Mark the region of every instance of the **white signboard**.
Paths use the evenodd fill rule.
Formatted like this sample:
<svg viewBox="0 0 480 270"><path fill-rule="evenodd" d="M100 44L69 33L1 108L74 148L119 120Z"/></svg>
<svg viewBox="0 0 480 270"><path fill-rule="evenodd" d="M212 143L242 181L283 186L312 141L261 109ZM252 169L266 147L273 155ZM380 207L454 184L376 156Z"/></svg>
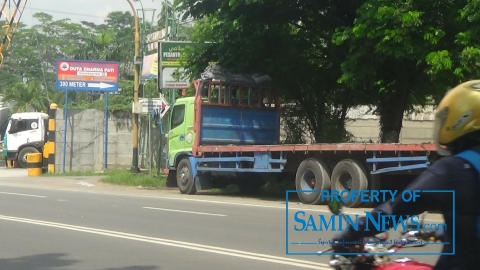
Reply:
<svg viewBox="0 0 480 270"><path fill-rule="evenodd" d="M174 78L174 73L176 73L178 68L178 72L180 73L184 72L184 68L172 67L164 67L162 70L162 88L167 88L177 89L188 88L191 84L187 81L176 81Z"/></svg>
<svg viewBox="0 0 480 270"><path fill-rule="evenodd" d="M142 113L145 114L150 114L155 111L155 114L159 114L161 119L164 116L170 107L167 101L162 96L159 98L139 98L139 102L143 103L142 104Z"/></svg>

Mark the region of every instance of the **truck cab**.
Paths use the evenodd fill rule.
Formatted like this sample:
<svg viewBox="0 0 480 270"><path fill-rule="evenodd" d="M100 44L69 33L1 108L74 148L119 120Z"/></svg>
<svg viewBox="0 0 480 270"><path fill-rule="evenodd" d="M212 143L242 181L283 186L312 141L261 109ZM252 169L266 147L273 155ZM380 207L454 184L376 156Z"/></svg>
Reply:
<svg viewBox="0 0 480 270"><path fill-rule="evenodd" d="M240 154L244 146L278 145L279 141L280 120L279 101L269 84L249 82L229 82L207 79L193 80L195 88L195 96L178 98L173 106L169 123L169 131L166 135L167 139L167 168L163 172L168 174L167 185L176 179L176 184L182 193L192 194L197 190L206 189L215 180L221 179L222 183L226 183L225 178L235 182L239 179L252 178L253 166L259 167L266 166L258 163L270 162L265 153L254 153ZM238 148L235 152L222 153L215 150L206 152L201 149L206 146L216 149L226 146L234 146ZM243 183L248 181L239 181Z"/></svg>
<svg viewBox="0 0 480 270"><path fill-rule="evenodd" d="M169 124L169 131L167 136L168 140L168 158L167 156L168 167L175 167L175 158L183 154L191 154L195 137L194 126L194 119L195 105L194 103L195 97L185 97L177 99L173 107Z"/></svg>
<svg viewBox="0 0 480 270"><path fill-rule="evenodd" d="M9 160L17 160L20 167L25 168L27 167L26 159L26 155L30 153L41 153L47 138L48 124L48 114L36 112L24 112L22 113L16 113L11 116L9 120L4 138L4 151L8 152L5 157Z"/></svg>

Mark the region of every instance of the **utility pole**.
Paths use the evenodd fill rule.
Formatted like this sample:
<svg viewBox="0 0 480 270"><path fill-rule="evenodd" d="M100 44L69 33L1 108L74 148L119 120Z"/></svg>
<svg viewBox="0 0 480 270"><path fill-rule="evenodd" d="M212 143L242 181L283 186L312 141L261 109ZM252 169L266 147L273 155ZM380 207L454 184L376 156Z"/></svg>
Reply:
<svg viewBox="0 0 480 270"><path fill-rule="evenodd" d="M131 0L127 0L132 10L134 18L135 28L135 36L134 34L135 42L134 70L134 95L133 99L134 105L138 104L139 98L138 92L139 88L140 66L142 62L140 58L140 40L139 25L137 13ZM140 171L138 164L138 147L139 131L138 124L139 114L133 111L133 145L132 162L131 173L139 173ZM139 1L135 0L133 1Z"/></svg>

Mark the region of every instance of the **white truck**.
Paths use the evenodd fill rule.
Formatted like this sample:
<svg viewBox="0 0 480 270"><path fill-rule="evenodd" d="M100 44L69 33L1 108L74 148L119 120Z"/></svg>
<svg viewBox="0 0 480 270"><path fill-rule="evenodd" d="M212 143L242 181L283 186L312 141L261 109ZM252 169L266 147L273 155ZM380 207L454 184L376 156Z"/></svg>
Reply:
<svg viewBox="0 0 480 270"><path fill-rule="evenodd" d="M19 166L23 168L27 168L26 155L30 153L43 153L44 146L47 140L48 124L49 117L48 114L39 112L23 112L21 113L15 113L11 115L7 125L3 143L3 153L7 160L12 160L17 161Z"/></svg>

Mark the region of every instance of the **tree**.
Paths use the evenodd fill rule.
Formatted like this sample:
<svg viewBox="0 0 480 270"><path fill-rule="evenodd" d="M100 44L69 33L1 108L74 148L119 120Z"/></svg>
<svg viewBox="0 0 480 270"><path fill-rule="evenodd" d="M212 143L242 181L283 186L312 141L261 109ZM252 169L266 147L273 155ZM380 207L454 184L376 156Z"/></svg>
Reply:
<svg viewBox="0 0 480 270"><path fill-rule="evenodd" d="M28 111L32 109L38 112L42 110L46 112L49 107L50 99L45 95L45 91L42 87L41 82L37 81L31 81L27 83L18 83L14 85L11 89L4 91L3 98L3 102L12 102L16 104L12 107L12 111L16 112L18 110L24 111Z"/></svg>
<svg viewBox="0 0 480 270"><path fill-rule="evenodd" d="M12 43L11 48L8 52L4 64L0 70L0 74L1 80L0 79L1 90L8 89L12 87L15 83L34 80L37 78L42 78L42 62L38 54L37 46L37 42L34 30L25 26L24 24L20 24Z"/></svg>
<svg viewBox="0 0 480 270"><path fill-rule="evenodd" d="M367 0L358 8L356 18L352 25L340 29L334 39L337 44L348 45L349 49L348 56L342 64L343 74L340 81L364 92L366 99L362 102L376 105L381 125L381 143L398 143L404 112L416 105L424 105L430 96L437 100L451 87L466 79L474 77L479 73L479 67L470 61L479 56L478 49L471 50L471 46L478 47L478 38L468 39L474 35L466 29L478 29L458 14L469 1L434 1L430 0L418 1L397 1Z"/></svg>
<svg viewBox="0 0 480 270"><path fill-rule="evenodd" d="M345 62L346 47L332 46L331 41L337 27L353 23L355 12L355 1L351 1L350 5L344 3L340 5L333 1L311 1L269 0L260 1L240 0L222 1L206 0L201 2L193 0L176 0L175 5L178 10L185 11L185 17L189 16L197 20L192 36L192 41L203 44L188 52L187 67L192 77L198 77L210 60L241 73L258 73L269 74L275 83L275 88L282 96L284 104L295 104L289 107L289 116L301 125L305 123L315 138L315 142L342 142L348 139L344 123L348 108L355 105L356 96L362 94L336 81L341 74L340 63Z"/></svg>
<svg viewBox="0 0 480 270"><path fill-rule="evenodd" d="M54 21L51 15L42 12L34 14L39 23L30 27L21 24L17 32L5 63L0 72L0 91L12 100L19 100L19 107L24 107L28 98L38 99L30 89L42 90L40 92L47 100L56 102L59 106L63 106L64 100L64 92L55 90L56 74L56 59L108 60L120 62L121 70L120 74L122 93L110 99L110 106L115 109L131 110L131 102L127 102L131 92L128 88L133 82L133 69L134 31L133 16L127 12L115 12L108 14L105 23L99 25L87 22L73 23L67 19ZM80 108L101 108L103 104L98 93L79 92L71 91L68 98ZM36 108L41 108L37 103Z"/></svg>

